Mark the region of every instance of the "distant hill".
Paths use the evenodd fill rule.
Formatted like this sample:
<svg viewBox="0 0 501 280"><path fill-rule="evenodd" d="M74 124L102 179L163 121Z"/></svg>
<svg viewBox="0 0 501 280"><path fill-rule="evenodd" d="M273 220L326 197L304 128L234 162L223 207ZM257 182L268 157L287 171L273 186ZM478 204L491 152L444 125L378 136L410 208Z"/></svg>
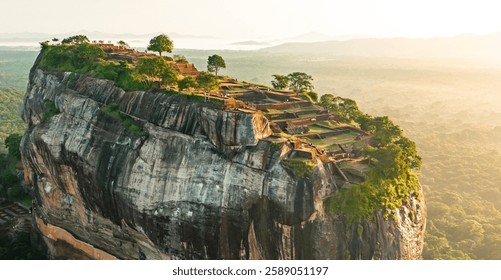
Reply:
<svg viewBox="0 0 501 280"><path fill-rule="evenodd" d="M390 57L422 57L435 58L492 59L501 60L501 33L486 35L463 35L447 38L420 39L398 38L372 39L357 39L345 41L330 41L310 43L286 43L281 45L263 49L262 52L277 53L287 53L329 56L367 56Z"/></svg>
<svg viewBox="0 0 501 280"><path fill-rule="evenodd" d="M333 40L334 38L331 36L318 32L310 32L302 34L293 37L287 38L280 41L289 42L304 42L302 43L311 42L316 42Z"/></svg>
<svg viewBox="0 0 501 280"><path fill-rule="evenodd" d="M270 44L266 42L250 41L242 41L240 42L235 42L230 44L233 45L250 46L265 46L270 45Z"/></svg>

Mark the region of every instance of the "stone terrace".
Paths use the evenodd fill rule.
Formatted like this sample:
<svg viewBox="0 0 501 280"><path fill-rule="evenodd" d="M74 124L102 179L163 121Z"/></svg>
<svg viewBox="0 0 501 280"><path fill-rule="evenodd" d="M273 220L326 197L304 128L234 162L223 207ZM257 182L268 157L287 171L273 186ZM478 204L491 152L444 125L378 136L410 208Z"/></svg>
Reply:
<svg viewBox="0 0 501 280"><path fill-rule="evenodd" d="M224 100L227 110L236 109L261 110L270 121L272 130L275 134L267 140L280 144L286 143L292 147L288 158L295 158L309 160L319 158L323 161L333 163L335 171L340 179L348 183L360 182L364 180L363 173L368 170L367 159L358 156L360 150L369 143L371 136L364 131L347 123L341 122L335 112L330 112L293 92L287 91L279 91L263 86L238 81L234 79L224 78L220 80L220 87L217 91L210 93L209 97Z"/></svg>

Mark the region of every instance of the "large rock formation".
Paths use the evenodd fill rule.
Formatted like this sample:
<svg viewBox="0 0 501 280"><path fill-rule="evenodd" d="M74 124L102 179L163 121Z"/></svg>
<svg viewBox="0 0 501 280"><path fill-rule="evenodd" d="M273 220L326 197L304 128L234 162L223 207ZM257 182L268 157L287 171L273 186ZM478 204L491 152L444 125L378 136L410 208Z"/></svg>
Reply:
<svg viewBox="0 0 501 280"><path fill-rule="evenodd" d="M265 139L271 134L268 121L260 112L223 111L207 103L198 103L179 96L152 92L125 92L109 81L70 73L50 73L33 67L22 114L29 127L21 146L26 181L35 194L33 224L39 233L39 239L52 258L131 259L419 259L422 251L425 219L424 202L414 199L398 210L394 218L386 219L378 212L373 218L349 225L341 216L329 214L324 211L324 200L332 192L337 190L334 183L332 163L323 163L318 159L312 175L297 177L294 172L280 163L290 148L287 144L278 147ZM144 133L135 133L121 120L103 111L103 105L115 103L121 111L142 128Z"/></svg>

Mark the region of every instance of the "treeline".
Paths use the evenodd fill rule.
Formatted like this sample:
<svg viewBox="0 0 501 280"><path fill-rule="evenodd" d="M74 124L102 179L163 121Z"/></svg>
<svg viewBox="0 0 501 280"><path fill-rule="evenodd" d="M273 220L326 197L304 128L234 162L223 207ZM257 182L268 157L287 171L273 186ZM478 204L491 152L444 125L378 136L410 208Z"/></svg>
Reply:
<svg viewBox="0 0 501 280"><path fill-rule="evenodd" d="M24 93L20 89L8 88L0 88L0 142L3 143L7 136L14 133L23 134L26 127L21 118L19 110L21 106L23 101L23 97ZM6 152L5 147L0 143L0 153Z"/></svg>

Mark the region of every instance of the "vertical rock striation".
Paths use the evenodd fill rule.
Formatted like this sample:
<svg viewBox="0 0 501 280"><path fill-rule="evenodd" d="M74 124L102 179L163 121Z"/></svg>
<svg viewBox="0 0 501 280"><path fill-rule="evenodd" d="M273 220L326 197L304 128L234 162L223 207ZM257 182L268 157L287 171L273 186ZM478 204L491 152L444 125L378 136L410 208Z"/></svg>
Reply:
<svg viewBox="0 0 501 280"><path fill-rule="evenodd" d="M323 200L336 189L333 176L334 166L319 160L311 176L299 177L280 163L289 148L286 144L279 148L264 139L272 133L267 120L260 112L222 111L209 104L190 101L180 96L149 92L125 92L108 81L71 73L49 73L33 67L24 103L22 115L29 128L21 144L22 156L26 181L35 194L33 222L51 258L128 259L416 259L421 256L425 223L425 210L423 201L414 200L399 209L397 217L387 220L377 213L373 219L349 225L342 217L325 214ZM121 120L103 111L103 105L116 103L120 111L142 128L144 133L135 133ZM50 106L57 108L55 113L48 115Z"/></svg>

